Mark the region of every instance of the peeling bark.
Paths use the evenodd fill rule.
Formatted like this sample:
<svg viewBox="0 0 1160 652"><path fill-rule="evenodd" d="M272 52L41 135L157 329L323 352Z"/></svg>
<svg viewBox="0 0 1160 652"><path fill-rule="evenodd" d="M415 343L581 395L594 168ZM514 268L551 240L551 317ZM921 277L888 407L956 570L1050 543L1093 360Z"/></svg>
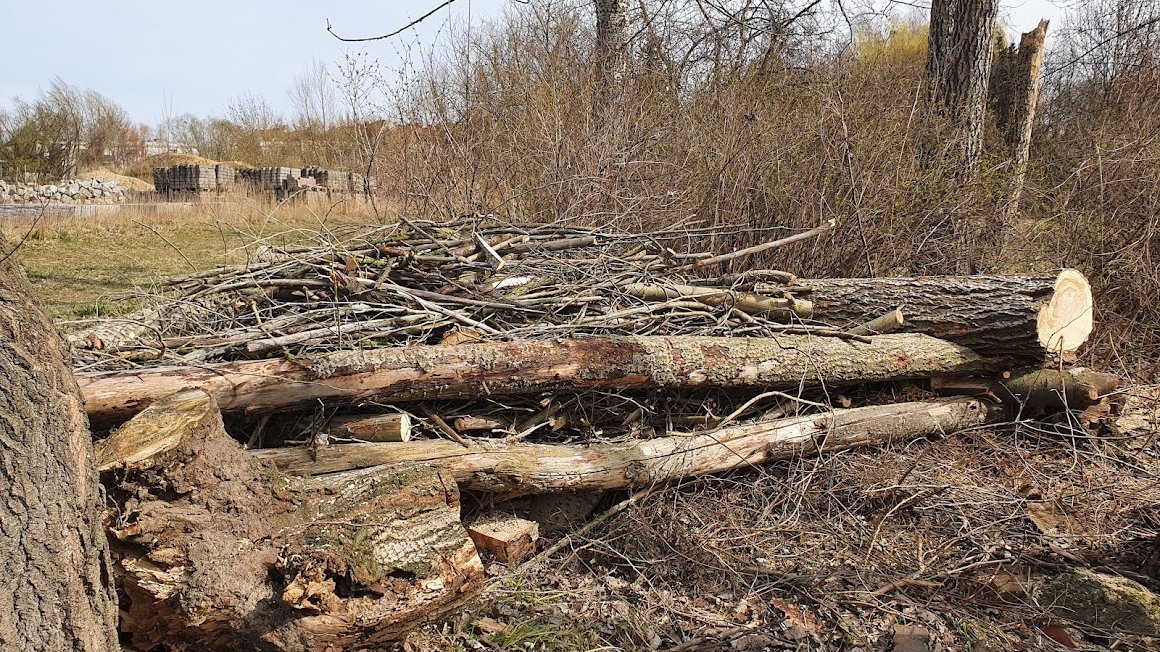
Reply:
<svg viewBox="0 0 1160 652"><path fill-rule="evenodd" d="M105 424L129 417L159 399L185 389L200 388L211 394L224 411L262 412L323 402L330 405L353 404L368 399L406 401L610 388L790 388L821 383L833 386L961 373L996 371L1006 368L1008 361L983 357L963 347L917 333L876 336L871 344L805 335L786 335L774 338L668 337L598 337L544 341L493 342L405 347L336 353L310 358L238 362L200 367L180 367L80 375L80 381L91 420Z"/></svg>
<svg viewBox="0 0 1160 652"><path fill-rule="evenodd" d="M454 481L424 467L402 464L374 477L290 481L272 472L225 433L217 407L206 393L193 390L165 398L96 446L115 509L108 523L119 580L124 592L122 628L132 649L149 650L162 645L174 651L378 649L421 625L446 616L478 594L483 584L483 570L473 544L459 521L459 495Z"/></svg>
<svg viewBox="0 0 1160 652"><path fill-rule="evenodd" d="M1005 408L969 398L950 399L836 410L827 413L728 427L708 434L672 435L657 439L585 446L535 444L480 440L469 450L449 441L435 440L385 444L350 444L320 448L313 454L297 448L255 450L256 457L274 464L283 472L302 475L325 474L364 468L368 470L331 477L373 477L402 463L428 463L456 480L462 488L511 496L571 491L606 490L645 486L785 459L862 446L881 445L928 436L939 436L1002 419L1006 413Z"/></svg>

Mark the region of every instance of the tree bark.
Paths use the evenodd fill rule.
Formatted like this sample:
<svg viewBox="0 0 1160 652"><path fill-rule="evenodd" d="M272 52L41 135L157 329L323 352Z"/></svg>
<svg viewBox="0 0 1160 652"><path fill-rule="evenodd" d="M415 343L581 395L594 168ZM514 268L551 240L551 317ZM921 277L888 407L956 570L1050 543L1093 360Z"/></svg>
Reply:
<svg viewBox="0 0 1160 652"><path fill-rule="evenodd" d="M115 509L108 520L118 578L124 594L122 629L133 649L302 651L341 649L381 649L421 625L446 616L480 593L484 571L473 544L459 521L459 495L453 480L423 466L399 465L374 477L290 481L273 473L225 433L217 406L206 393L194 389L162 400L96 446Z"/></svg>
<svg viewBox="0 0 1160 652"><path fill-rule="evenodd" d="M1019 203L1025 182L1033 126L1038 99L1042 65L1045 53L1045 40L1049 21L1042 19L1036 29L1022 35L1016 58L1012 98L1013 104L1013 117L1007 137L1012 152L1013 172L1013 186L1007 217L1014 218L1018 213Z"/></svg>
<svg viewBox="0 0 1160 652"><path fill-rule="evenodd" d="M29 290L21 272L6 260L0 262L0 483L0 650L82 651L93 652L119 649L116 634L116 598L113 592L107 545L99 515L104 501L92 463L92 444L79 391L71 370L67 346L46 314L29 297ZM0 257L8 255L8 248L0 237Z"/></svg>
<svg viewBox="0 0 1160 652"><path fill-rule="evenodd" d="M812 302L814 318L842 327L854 326L900 307L906 319L901 331L921 333L956 343L986 356L1008 358L1014 363L1039 364L1051 353L1074 351L1087 340L1093 326L1091 289L1083 275L1074 270L1064 270L1056 274L1025 276L983 276L849 279L801 279L789 291Z"/></svg>
<svg viewBox="0 0 1160 652"><path fill-rule="evenodd" d="M325 474L362 469L369 470L334 477L373 477L384 471L369 467L407 463L427 463L455 478L461 488L511 496L569 491L609 490L644 486L786 459L863 446L881 445L928 436L939 436L1002 419L1007 412L1004 407L962 397L950 399L836 410L826 413L723 428L706 434L685 436L674 434L667 437L611 444L580 445L551 445L480 440L470 450L441 439L392 444L354 444L324 447L313 454L301 449L287 448L254 451L258 458L275 464L282 472L301 475Z"/></svg>
<svg viewBox="0 0 1160 652"><path fill-rule="evenodd" d="M386 348L381 350L341 352L310 358L235 362L199 367L178 367L80 375L80 380L91 420L105 424L123 420L159 399L187 388L204 388L225 411L267 412L296 406L353 404L368 399L407 401L594 389L669 388L794 388L823 382L833 386L961 373L997 371L1009 367L1007 360L982 357L969 349L920 334L895 334L876 337L871 344L810 335L785 335L774 338L662 337L598 337L544 341L495 342Z"/></svg>
<svg viewBox="0 0 1160 652"><path fill-rule="evenodd" d="M622 84L627 71L628 53L628 41L627 0L595 0L596 18L596 48L598 84L602 95L606 96Z"/></svg>
<svg viewBox="0 0 1160 652"><path fill-rule="evenodd" d="M957 145L960 149L959 172L962 177L970 177L977 167L982 150L987 88L993 56L995 23L997 15L997 0L933 0L931 8L926 74L931 94L930 103L935 111L946 116L953 126Z"/></svg>

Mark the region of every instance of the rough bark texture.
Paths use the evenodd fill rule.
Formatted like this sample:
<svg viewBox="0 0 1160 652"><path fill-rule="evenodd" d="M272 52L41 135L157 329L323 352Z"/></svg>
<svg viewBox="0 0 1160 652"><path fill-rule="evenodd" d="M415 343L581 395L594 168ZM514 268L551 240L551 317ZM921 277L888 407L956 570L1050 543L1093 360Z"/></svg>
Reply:
<svg viewBox="0 0 1160 652"><path fill-rule="evenodd" d="M1074 368L1064 371L1053 369L1033 369L1015 374L1012 378L994 382L994 393L1005 401L1010 401L1031 412L1065 409L1081 410L1095 404L1118 388L1121 380L1115 375L1082 368Z"/></svg>
<svg viewBox="0 0 1160 652"><path fill-rule="evenodd" d="M556 445L479 441L469 450L452 442L433 440L393 444L352 444L321 448L315 454L292 448L256 450L253 455L277 465L283 472L302 475L331 473L355 469L368 469L335 477L372 477L383 471L368 467L406 463L427 463L455 478L461 488L510 495L618 489L666 482L788 458L951 433L1000 419L1006 413L1004 408L969 398L951 399L837 410L827 413L723 428L710 434L682 436L676 434L658 439L586 446Z"/></svg>
<svg viewBox="0 0 1160 652"><path fill-rule="evenodd" d="M1066 351L1075 350L1072 342L1085 340L1091 328L1090 291L1086 297L1078 296L1064 308L1077 314L1041 314L1056 296L1057 274L1027 276L987 276L854 279L801 279L792 291L814 303L814 317L840 327L854 326L900 307L906 319L901 331L926 334L971 348L982 355L1009 358L1013 363L1040 364L1052 352L1059 350L1058 324L1064 324L1070 329L1086 323L1088 329L1069 334Z"/></svg>
<svg viewBox="0 0 1160 652"><path fill-rule="evenodd" d="M960 173L968 177L977 166L982 149L987 89L993 57L993 42L998 0L933 0L931 8L928 54L926 72L931 89L931 103L934 109L945 114L953 124L962 153Z"/></svg>
<svg viewBox="0 0 1160 652"><path fill-rule="evenodd" d="M114 556L123 594L121 627L132 649L308 651L338 649L380 649L418 626L447 615L475 596L482 589L483 569L472 542L458 520L458 493L454 482L426 468L402 464L374 477L288 481L267 469L225 433L218 410L209 395L193 389L164 400L97 445L103 459L124 455L102 475L116 509L108 516ZM150 443L158 433L167 442L162 447ZM153 454L132 454L136 448L148 448Z"/></svg>
<svg viewBox="0 0 1160 652"><path fill-rule="evenodd" d="M118 650L116 631L116 601L113 592L106 539L99 518L102 496L92 464L92 445L80 395L70 367L67 346L48 317L29 299L22 273L0 259L0 540L0 650L87 651ZM0 257L9 251L0 238Z"/></svg>
<svg viewBox="0 0 1160 652"><path fill-rule="evenodd" d="M597 22L596 27L596 43L598 67L598 79L601 87L607 91L617 87L622 83L627 71L628 37L627 0L595 0Z"/></svg>
<svg viewBox="0 0 1160 652"><path fill-rule="evenodd" d="M159 399L184 389L200 388L210 393L224 410L258 412L311 404L349 404L372 398L397 401L521 394L560 390L575 391L598 388L748 388L795 387L823 382L830 386L1005 369L1008 361L985 358L963 347L919 334L877 336L871 344L808 335L789 335L773 338L657 337L615 337L400 347L362 352L345 352L310 358L238 362L216 365L83 375L79 377L91 420L106 423L126 418Z"/></svg>
<svg viewBox="0 0 1160 652"><path fill-rule="evenodd" d="M1013 185L1008 214L1012 216L1016 215L1026 175L1033 127L1039 92L1041 70L1045 52L1045 40L1049 21L1042 19L1036 29L1021 35L1014 73L1012 99L1012 119L1007 139L1012 152L1013 172Z"/></svg>

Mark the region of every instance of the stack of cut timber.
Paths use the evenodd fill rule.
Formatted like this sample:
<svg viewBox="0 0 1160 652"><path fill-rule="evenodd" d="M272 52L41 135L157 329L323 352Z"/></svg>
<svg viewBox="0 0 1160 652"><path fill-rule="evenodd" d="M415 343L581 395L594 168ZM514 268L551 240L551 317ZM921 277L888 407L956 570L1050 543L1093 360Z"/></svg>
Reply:
<svg viewBox="0 0 1160 652"><path fill-rule="evenodd" d="M1115 376L1069 367L1092 330L1092 295L1084 277L1073 269L1038 275L867 279L801 279L785 271L720 269L742 255L687 251L688 233L622 234L560 226L411 223L363 233L333 248L285 250L273 260L174 279L171 301L132 317L134 329L105 326L76 336L78 366L94 369L77 374L90 418L97 429L128 423L98 444L98 462L121 514L112 532L126 603L126 635L146 649L165 638L213 649L375 648L468 602L480 589L484 559L513 564L535 551L537 525L506 512L474 514L469 525L459 523L459 489L489 495L484 505L535 494L644 487L791 458L918 439L1101 405L1119 384ZM826 227L777 239L763 247L825 233ZM230 580L201 583L189 568ZM212 561L202 541L230 554ZM909 401L889 400L903 384Z"/></svg>

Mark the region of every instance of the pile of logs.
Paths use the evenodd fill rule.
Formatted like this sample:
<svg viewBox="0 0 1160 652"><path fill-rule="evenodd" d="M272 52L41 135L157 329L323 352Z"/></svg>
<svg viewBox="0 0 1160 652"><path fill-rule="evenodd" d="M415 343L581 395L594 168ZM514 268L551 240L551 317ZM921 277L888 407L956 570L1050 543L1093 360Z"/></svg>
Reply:
<svg viewBox="0 0 1160 652"><path fill-rule="evenodd" d="M1092 296L1085 278L1073 269L1040 275L863 279L802 279L783 271L722 269L745 255L827 233L827 227L724 256L685 252L677 232L646 237L550 227L409 224L407 229L366 233L357 244L291 251L243 269L220 269L173 281L176 294L147 312L76 335L78 376L92 424L112 433L97 443L98 463L114 507L107 516L124 603L122 627L130 648L311 650L374 648L468 603L483 587L483 560L515 564L536 550L536 524L503 512L461 514L460 491L486 497L482 504L546 493L640 488L795 457L951 434L964 429L1065 413L1098 420L1118 379L1074 366L1075 352L1092 332Z"/></svg>

